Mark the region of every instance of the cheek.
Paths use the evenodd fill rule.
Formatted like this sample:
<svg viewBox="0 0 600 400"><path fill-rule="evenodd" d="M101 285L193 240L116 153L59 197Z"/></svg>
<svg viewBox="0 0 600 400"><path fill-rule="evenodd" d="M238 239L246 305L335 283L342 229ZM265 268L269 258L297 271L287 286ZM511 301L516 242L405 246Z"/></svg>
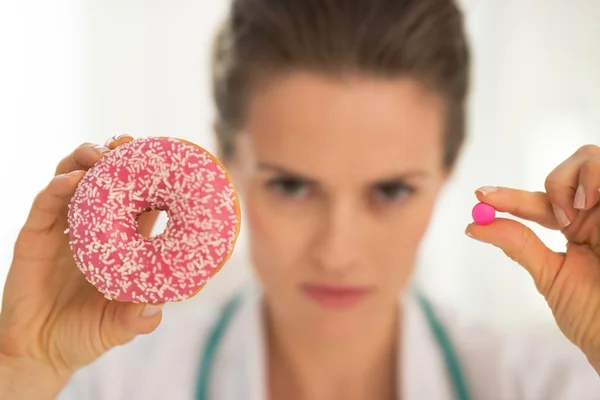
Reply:
<svg viewBox="0 0 600 400"><path fill-rule="evenodd" d="M373 253L378 255L380 265L388 266L380 277L382 284L389 288L393 292L397 292L398 288L403 286L415 268L416 259L422 239L428 227L435 204L436 192L419 194L402 208L389 217L377 236L377 250Z"/></svg>
<svg viewBox="0 0 600 400"><path fill-rule="evenodd" d="M410 234L407 235L414 244L420 242L428 227L432 216L438 194L438 190L436 189L417 197L407 211L406 223L411 229Z"/></svg>
<svg viewBox="0 0 600 400"><path fill-rule="evenodd" d="M249 249L252 263L261 280L266 284L271 280L280 281L279 275L291 276L300 273L292 267L299 264L299 260L305 254L309 235L306 224L296 220L288 215L275 212L268 199L263 188L257 187L248 187L244 201L249 233Z"/></svg>

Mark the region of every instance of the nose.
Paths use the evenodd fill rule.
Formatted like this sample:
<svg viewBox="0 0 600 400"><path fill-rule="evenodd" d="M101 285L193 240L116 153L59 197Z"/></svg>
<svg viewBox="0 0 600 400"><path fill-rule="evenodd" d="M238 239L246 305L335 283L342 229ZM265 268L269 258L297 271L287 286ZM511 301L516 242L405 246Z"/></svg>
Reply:
<svg viewBox="0 0 600 400"><path fill-rule="evenodd" d="M361 232L359 211L353 206L351 202L347 201L329 205L320 222L318 233L315 238L314 247L314 255L318 265L322 270L330 272L342 273L353 268L357 264L360 250L360 232Z"/></svg>

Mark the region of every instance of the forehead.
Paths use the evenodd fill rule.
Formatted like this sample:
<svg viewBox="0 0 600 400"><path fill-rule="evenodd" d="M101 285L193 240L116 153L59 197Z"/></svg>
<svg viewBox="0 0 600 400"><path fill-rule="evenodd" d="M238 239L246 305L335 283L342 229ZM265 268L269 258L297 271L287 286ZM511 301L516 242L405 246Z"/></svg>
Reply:
<svg viewBox="0 0 600 400"><path fill-rule="evenodd" d="M248 105L245 133L254 156L258 161L276 163L306 175L321 179L339 179L343 176L367 179L374 176L398 173L411 169L442 168L442 134L444 126L443 103L439 97L426 90L415 82L407 79L381 79L361 77L334 79L323 76L297 73L274 80L253 94Z"/></svg>

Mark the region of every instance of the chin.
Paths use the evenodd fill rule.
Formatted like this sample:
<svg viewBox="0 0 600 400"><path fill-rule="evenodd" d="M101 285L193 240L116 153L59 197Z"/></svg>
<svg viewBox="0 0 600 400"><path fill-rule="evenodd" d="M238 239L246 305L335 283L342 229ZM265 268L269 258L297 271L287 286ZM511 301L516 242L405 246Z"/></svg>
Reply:
<svg viewBox="0 0 600 400"><path fill-rule="evenodd" d="M301 313L294 313L298 316L294 322L299 329L307 334L327 341L332 340L341 340L354 338L368 328L369 319L376 313L376 308L365 305L345 308L329 308L320 306L304 299Z"/></svg>
<svg viewBox="0 0 600 400"><path fill-rule="evenodd" d="M332 342L350 340L359 336L361 336L361 331L364 327L364 322L361 322L360 318L348 315L342 316L324 316L315 316L310 324L307 324L301 328L306 334L321 341Z"/></svg>

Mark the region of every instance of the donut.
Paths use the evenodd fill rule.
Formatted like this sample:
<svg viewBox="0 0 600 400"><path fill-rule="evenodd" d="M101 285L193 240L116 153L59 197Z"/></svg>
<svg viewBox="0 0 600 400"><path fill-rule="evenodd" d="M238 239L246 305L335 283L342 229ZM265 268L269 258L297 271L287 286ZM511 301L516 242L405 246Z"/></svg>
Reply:
<svg viewBox="0 0 600 400"><path fill-rule="evenodd" d="M195 295L232 255L240 228L240 206L235 188L224 166L208 151L186 140L164 137L137 138L107 153L84 175L71 200L68 211L68 225L69 243L77 267L89 282L109 300L138 303L162 303L183 301ZM138 232L137 221L140 215L148 210L161 210L166 212L168 219L164 232L152 237L145 237Z"/></svg>

